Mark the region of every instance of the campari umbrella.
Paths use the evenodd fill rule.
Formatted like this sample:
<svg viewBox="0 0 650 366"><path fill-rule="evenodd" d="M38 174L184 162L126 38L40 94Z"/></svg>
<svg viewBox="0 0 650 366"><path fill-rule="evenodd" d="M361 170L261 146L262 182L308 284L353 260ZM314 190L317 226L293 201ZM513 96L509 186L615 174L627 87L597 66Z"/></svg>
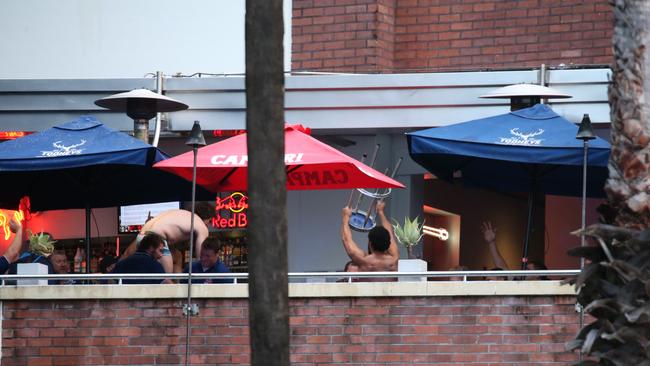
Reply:
<svg viewBox="0 0 650 366"><path fill-rule="evenodd" d="M0 179L2 186L0 193L0 207L16 209L22 197L29 196L32 211L81 208L86 209L86 234L87 256L89 256L90 232L89 214L91 208L170 201L190 200L191 184L177 176L152 168L153 164L169 157L162 151L131 136L109 128L91 116L83 116L75 120L11 141L0 143ZM208 199L215 196L200 188L196 196Z"/></svg>
<svg viewBox="0 0 650 366"><path fill-rule="evenodd" d="M287 190L312 190L366 188L405 188L401 183L350 157L309 135L309 130L300 125L286 125L285 130L285 161L287 173ZM196 183L214 192L247 190L247 148L246 135L242 134L198 149ZM180 176L190 181L192 180L193 153L190 152L156 163L154 167Z"/></svg>
<svg viewBox="0 0 650 366"><path fill-rule="evenodd" d="M537 104L532 107L504 114L441 127L428 129L407 134L409 151L411 158L440 179L451 180L456 172L460 173L463 184L491 189L504 192L529 192L528 228L524 248L524 259L527 253L533 197L539 193L580 197L582 193L582 181L584 150L582 141L576 139L577 126L557 114L546 105ZM604 197L603 187L608 174L607 167L611 147L604 139L598 138L590 141L587 160L588 174L586 192L588 197Z"/></svg>

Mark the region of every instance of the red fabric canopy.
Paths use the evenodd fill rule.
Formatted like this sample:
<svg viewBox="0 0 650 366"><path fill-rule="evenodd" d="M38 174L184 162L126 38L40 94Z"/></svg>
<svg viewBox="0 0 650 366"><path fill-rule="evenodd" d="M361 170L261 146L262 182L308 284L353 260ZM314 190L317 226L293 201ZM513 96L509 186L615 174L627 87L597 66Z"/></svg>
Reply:
<svg viewBox="0 0 650 366"><path fill-rule="evenodd" d="M287 190L296 190L347 189L356 188L405 188L402 184L362 163L323 143L305 133L305 128L300 125L287 126L285 128L285 163L287 167ZM198 149L197 162L197 184L214 192L221 191L247 190L247 150L246 135L242 134ZM156 163L154 167L173 173L191 181L192 177L193 152L191 151Z"/></svg>

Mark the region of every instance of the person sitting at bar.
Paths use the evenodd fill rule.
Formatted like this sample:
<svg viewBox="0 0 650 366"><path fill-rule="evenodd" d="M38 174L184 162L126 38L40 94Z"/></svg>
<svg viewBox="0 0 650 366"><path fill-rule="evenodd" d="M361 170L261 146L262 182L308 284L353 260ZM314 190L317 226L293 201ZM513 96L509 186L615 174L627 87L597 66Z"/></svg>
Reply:
<svg viewBox="0 0 650 366"><path fill-rule="evenodd" d="M213 238L209 238L203 242L203 244L200 256L200 260L192 263L192 274L201 273L230 273L229 269L226 266L219 258L219 254L221 246L217 240ZM192 278L192 284L201 283L233 283L233 279L224 278L208 279L200 279ZM183 273L189 273L189 265L184 268ZM188 283L185 279L182 283Z"/></svg>
<svg viewBox="0 0 650 366"><path fill-rule="evenodd" d="M2 256L0 256L0 274L6 273L10 267L10 264L14 262L18 259L20 255L23 250L24 244L22 237L23 233L23 228L20 222L12 218L9 223L9 227L11 232L15 234L13 241Z"/></svg>
<svg viewBox="0 0 650 366"><path fill-rule="evenodd" d="M352 209L348 207L344 207L342 211L342 218L341 235L343 246L351 260L358 266L360 272L397 271L397 265L399 257L399 253L394 235L392 226L384 214L385 202L379 201L376 206L377 217L382 226L376 226L369 231L368 236L368 241L369 253L367 254L354 242L349 224L350 218L352 214ZM394 281L394 278L388 279L371 279L377 281Z"/></svg>
<svg viewBox="0 0 650 366"><path fill-rule="evenodd" d="M352 261L347 261L344 267L344 272L359 272L359 267ZM352 278L350 279L346 277L336 280L336 282L359 282L359 278Z"/></svg>
<svg viewBox="0 0 650 366"><path fill-rule="evenodd" d="M548 270L547 266L544 263L536 261L532 260L534 261L528 261L526 265L526 269L529 270ZM548 280L550 279L546 276L540 276L534 277L528 276L527 279L544 280Z"/></svg>
<svg viewBox="0 0 650 366"><path fill-rule="evenodd" d="M132 273L166 273L163 267L159 262L160 257L162 257L165 243L165 239L159 234L147 231L139 242L137 250L134 254L123 260L118 262L112 272L113 274ZM147 284L172 283L169 279L164 280L158 279L125 279L121 282L125 284Z"/></svg>
<svg viewBox="0 0 650 366"><path fill-rule="evenodd" d="M159 260L165 270L166 273L173 273L173 262L170 247L178 243L190 240L191 212L186 210L178 209L165 211L150 219L145 223L134 241L131 243L122 256L122 260L132 255L135 249L144 236L146 232L152 232L161 236L164 242L163 255ZM214 207L207 203L197 203L195 210L194 228L195 236L195 254L198 259L200 255L202 242L209 236L208 224L214 215Z"/></svg>
<svg viewBox="0 0 650 366"><path fill-rule="evenodd" d="M103 251L101 259L99 262L99 269L100 273L110 273L113 267L117 261L117 259L114 254L115 252L115 248L110 242L105 242L103 247Z"/></svg>
<svg viewBox="0 0 650 366"><path fill-rule="evenodd" d="M469 271L469 269L467 266L461 265L457 265L450 268L449 267L449 271ZM463 276L450 276L449 279L449 281L464 281L466 278Z"/></svg>
<svg viewBox="0 0 650 366"><path fill-rule="evenodd" d="M28 243L28 250L22 253L16 261L10 264L8 274L17 274L18 264L38 263L48 267L48 274L53 274L54 272L52 265L49 259L49 257L54 250L54 243L56 243L51 234L44 232L34 234L30 232L30 235Z"/></svg>
<svg viewBox="0 0 650 366"><path fill-rule="evenodd" d="M488 245L493 260L496 267L490 270L510 270L505 260L501 254L496 244L496 236L497 228L492 226L490 221L482 222L482 230L484 239ZM543 263L536 261L528 261L526 264L526 270L546 270L547 268ZM547 276L527 276L523 279L534 280L547 280ZM488 278L491 279L504 279L502 278Z"/></svg>
<svg viewBox="0 0 650 366"><path fill-rule="evenodd" d="M70 274L70 263L64 251L59 250L55 250L51 255L49 259L52 265L54 274ZM67 279L61 280L53 280L49 281L49 284L73 284L77 283L73 280Z"/></svg>
<svg viewBox="0 0 650 366"><path fill-rule="evenodd" d="M344 268L344 272L359 272L359 268L353 261L349 261L345 264Z"/></svg>

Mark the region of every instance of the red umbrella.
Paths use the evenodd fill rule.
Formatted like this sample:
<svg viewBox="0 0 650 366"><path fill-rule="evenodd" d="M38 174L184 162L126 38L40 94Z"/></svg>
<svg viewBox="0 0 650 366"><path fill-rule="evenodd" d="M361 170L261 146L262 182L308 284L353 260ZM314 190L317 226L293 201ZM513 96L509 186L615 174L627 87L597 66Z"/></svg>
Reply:
<svg viewBox="0 0 650 366"><path fill-rule="evenodd" d="M309 130L300 125L285 125L285 163L287 167L287 190L296 190L347 189L356 188L404 188L404 185L308 135ZM197 178L196 183L214 192L247 190L247 157L246 135L242 134L198 149L197 162ZM193 153L188 152L157 163L154 167L176 174L188 180L192 181Z"/></svg>

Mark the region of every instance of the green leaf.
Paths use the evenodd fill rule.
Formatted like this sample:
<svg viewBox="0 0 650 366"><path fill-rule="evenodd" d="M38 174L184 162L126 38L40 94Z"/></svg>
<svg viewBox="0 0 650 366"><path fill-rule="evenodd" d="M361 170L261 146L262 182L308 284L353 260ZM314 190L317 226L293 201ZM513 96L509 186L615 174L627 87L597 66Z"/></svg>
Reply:
<svg viewBox="0 0 650 366"><path fill-rule="evenodd" d="M393 220L392 224L397 241L404 246L408 248L418 245L423 236L422 230L423 224L419 224L419 218L417 217L411 221L408 217L404 217L404 224L400 225L396 220Z"/></svg>

